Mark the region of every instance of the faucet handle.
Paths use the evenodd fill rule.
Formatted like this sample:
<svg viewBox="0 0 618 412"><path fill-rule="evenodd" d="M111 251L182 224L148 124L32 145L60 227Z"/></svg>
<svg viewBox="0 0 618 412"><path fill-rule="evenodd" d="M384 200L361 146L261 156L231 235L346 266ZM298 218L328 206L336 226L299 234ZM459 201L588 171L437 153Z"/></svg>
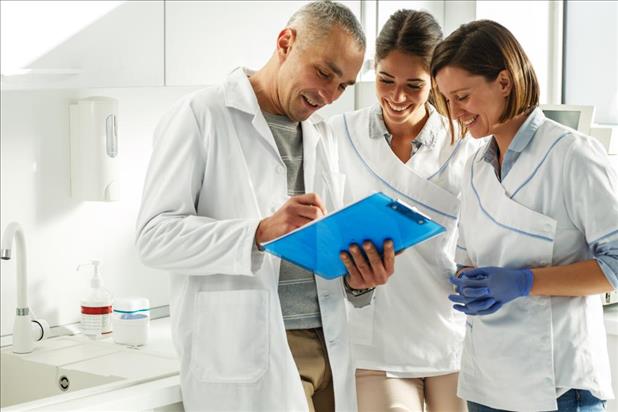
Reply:
<svg viewBox="0 0 618 412"><path fill-rule="evenodd" d="M49 337L50 333L50 329L49 325L47 321L43 319L33 319L31 324L32 328L32 336L35 341L41 341Z"/></svg>

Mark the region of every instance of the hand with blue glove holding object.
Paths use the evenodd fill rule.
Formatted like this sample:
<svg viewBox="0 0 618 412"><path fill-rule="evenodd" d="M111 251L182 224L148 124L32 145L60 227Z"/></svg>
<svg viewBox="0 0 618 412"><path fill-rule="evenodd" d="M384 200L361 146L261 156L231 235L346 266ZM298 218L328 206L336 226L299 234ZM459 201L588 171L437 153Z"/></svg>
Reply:
<svg viewBox="0 0 618 412"><path fill-rule="evenodd" d="M531 269L513 269L497 267L482 267L463 272L459 278L451 277L450 282L455 285L457 294L448 296L450 300L456 303L453 308L469 315L484 315L496 312L506 303L523 296L528 296L532 287L534 277Z"/></svg>

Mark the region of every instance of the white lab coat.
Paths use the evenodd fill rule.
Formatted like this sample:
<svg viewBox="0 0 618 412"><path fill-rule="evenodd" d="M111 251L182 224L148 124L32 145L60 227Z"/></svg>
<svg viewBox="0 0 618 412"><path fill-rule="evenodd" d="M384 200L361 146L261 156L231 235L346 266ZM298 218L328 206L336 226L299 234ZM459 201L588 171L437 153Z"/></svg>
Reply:
<svg viewBox="0 0 618 412"><path fill-rule="evenodd" d="M370 120L381 108L376 106L333 117L329 122L338 140L340 167L346 178L344 201L348 204L379 190L392 197L401 199L446 227L449 232L403 252L395 258L395 272L388 282L376 289L373 304L360 309L348 307L355 363L358 368L386 371L389 376L408 377L424 377L451 373L459 370L462 342L465 328L464 317L452 309L448 296L453 291L448 279L455 271L454 256L456 223L459 211L459 195L464 164L480 144L469 136L452 144L447 122L433 107L429 107L431 114L420 134L433 139L433 149L422 145L406 165L396 156L383 136L369 136Z"/></svg>
<svg viewBox="0 0 618 412"><path fill-rule="evenodd" d="M287 343L278 294L279 259L257 251L254 245L254 234L260 220L276 211L288 198L286 169L246 74L241 68L230 73L224 84L206 88L180 101L161 121L155 133L154 149L148 171L138 223L137 247L144 262L150 266L171 271L171 310L173 338L181 359L181 381L184 406L187 411L307 411L308 407L299 375ZM340 280L332 281L316 278L323 327L333 378L337 411L356 411L355 385L349 355L343 287ZM322 123L317 125L313 120L302 121L305 188L307 192L318 192L330 211L341 206L343 176L338 173L332 137Z"/></svg>
<svg viewBox="0 0 618 412"><path fill-rule="evenodd" d="M486 148L481 148L466 168L457 256L457 263L473 266L496 266L518 268L564 265L590 259L592 255L588 245L600 239L618 236L618 183L601 146L590 137L580 135L544 117L538 108L532 112L539 129L503 181L499 181L492 166L482 158ZM550 297L534 296L516 299L490 315L468 317L458 394L462 398L495 408L509 410L557 410L556 396L571 388L586 389L600 399L612 399L612 391L601 300L595 295L582 297Z"/></svg>

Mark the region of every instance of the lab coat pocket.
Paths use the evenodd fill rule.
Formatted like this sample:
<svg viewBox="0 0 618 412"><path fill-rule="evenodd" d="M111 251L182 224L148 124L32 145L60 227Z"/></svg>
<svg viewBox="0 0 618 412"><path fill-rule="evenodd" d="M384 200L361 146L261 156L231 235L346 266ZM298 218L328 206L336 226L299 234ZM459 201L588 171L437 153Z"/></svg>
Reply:
<svg viewBox="0 0 618 412"><path fill-rule="evenodd" d="M269 291L257 289L243 290L209 291L201 292L197 295L191 358L191 368L198 379L203 382L218 383L250 383L258 381L268 368L269 354Z"/></svg>

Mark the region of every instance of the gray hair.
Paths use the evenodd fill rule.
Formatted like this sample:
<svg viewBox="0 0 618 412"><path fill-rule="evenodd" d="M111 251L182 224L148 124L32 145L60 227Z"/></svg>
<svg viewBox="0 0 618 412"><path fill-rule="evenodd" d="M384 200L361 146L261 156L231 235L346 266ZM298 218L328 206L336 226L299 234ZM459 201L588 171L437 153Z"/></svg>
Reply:
<svg viewBox="0 0 618 412"><path fill-rule="evenodd" d="M304 40L315 40L323 38L327 36L335 26L338 26L350 34L355 40L361 49L366 49L366 39L361 25L350 9L344 5L330 0L318 0L307 4L295 12L288 21L287 26L295 28L304 33Z"/></svg>

